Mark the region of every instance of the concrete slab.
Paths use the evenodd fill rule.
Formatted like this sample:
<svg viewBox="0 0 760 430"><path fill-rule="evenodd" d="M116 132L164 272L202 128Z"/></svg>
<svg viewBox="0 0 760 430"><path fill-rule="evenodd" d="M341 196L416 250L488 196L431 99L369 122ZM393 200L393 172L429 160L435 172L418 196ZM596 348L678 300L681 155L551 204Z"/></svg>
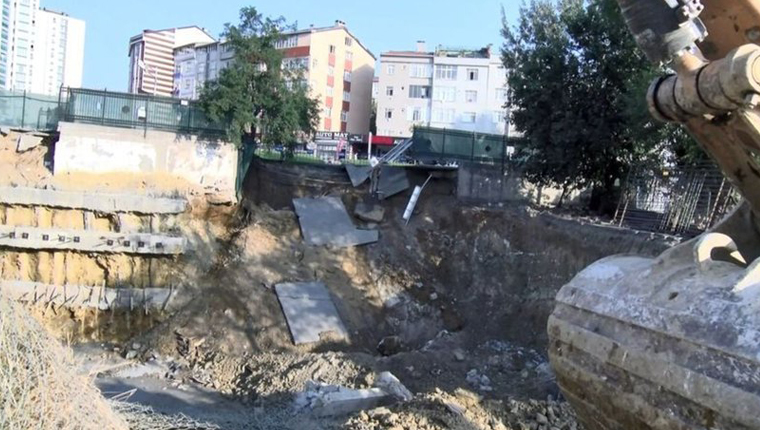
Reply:
<svg viewBox="0 0 760 430"><path fill-rule="evenodd" d="M377 187L379 198L382 200L386 199L402 192L410 188L411 185L405 168L382 166L379 177L378 188Z"/></svg>
<svg viewBox="0 0 760 430"><path fill-rule="evenodd" d="M176 295L176 290L153 288L106 288L94 286L64 285L65 286L45 284L36 282L2 280L0 284L0 293L15 301L46 304L50 303L69 308L91 308L103 310L118 309L157 309L161 310L171 308L173 299Z"/></svg>
<svg viewBox="0 0 760 430"><path fill-rule="evenodd" d="M375 231L357 229L354 225L340 198L334 197L327 197L323 198L312 198L294 199L294 204L304 238L307 244L315 246L329 245L339 247L349 247L373 243L379 241L379 233Z"/></svg>
<svg viewBox="0 0 760 430"><path fill-rule="evenodd" d="M347 164L345 167L353 186L357 187L361 185L369 179L371 168L368 166L359 166Z"/></svg>
<svg viewBox="0 0 760 430"><path fill-rule="evenodd" d="M172 237L159 235L136 233L121 233L85 230L72 230L28 227L2 226L0 228L0 247L20 249L49 250L70 250L88 252L134 254L145 255L174 255L184 253L187 245L187 239L180 237Z"/></svg>
<svg viewBox="0 0 760 430"><path fill-rule="evenodd" d="M66 191L21 187L0 187L0 203L11 205L38 206L88 210L106 213L120 213L173 214L185 212L188 202L184 199L152 197L132 194L120 194Z"/></svg>
<svg viewBox="0 0 760 430"><path fill-rule="evenodd" d="M286 318L295 345L314 343L320 341L320 335L330 333L341 338L348 339L348 333L339 315L326 286L320 282L310 283L287 283L275 285L275 290Z"/></svg>
<svg viewBox="0 0 760 430"><path fill-rule="evenodd" d="M34 148L42 144L43 138L42 136L32 134L28 134L20 134L17 141L17 152L24 152Z"/></svg>

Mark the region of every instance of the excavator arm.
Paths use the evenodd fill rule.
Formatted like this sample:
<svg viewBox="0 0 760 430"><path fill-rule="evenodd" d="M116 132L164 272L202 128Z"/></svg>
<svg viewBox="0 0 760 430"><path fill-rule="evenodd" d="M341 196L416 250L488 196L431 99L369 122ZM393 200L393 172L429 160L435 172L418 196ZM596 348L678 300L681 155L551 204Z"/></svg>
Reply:
<svg viewBox="0 0 760 430"><path fill-rule="evenodd" d="M617 0L638 45L653 63L666 65L673 72L654 81L648 93L648 106L655 119L683 124L744 196L746 202L710 231L653 259L626 255L606 258L586 268L560 290L548 326L550 340L549 355L558 383L586 430L760 430L760 215L760 51L760 0Z"/></svg>
<svg viewBox="0 0 760 430"><path fill-rule="evenodd" d="M757 109L760 104L760 46L756 45L760 40L760 0L622 0L618 0L625 18L638 44L652 62L668 64L676 73L660 78L652 84L648 96L650 111L658 120L676 122L684 125L743 195L756 214L760 214L760 167L756 158L760 151L760 114Z"/></svg>

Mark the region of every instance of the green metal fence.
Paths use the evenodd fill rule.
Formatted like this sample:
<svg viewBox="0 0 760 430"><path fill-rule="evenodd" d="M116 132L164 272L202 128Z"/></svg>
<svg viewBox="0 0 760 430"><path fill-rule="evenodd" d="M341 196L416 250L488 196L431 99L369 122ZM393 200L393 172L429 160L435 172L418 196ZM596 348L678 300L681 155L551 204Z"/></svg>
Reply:
<svg viewBox="0 0 760 430"><path fill-rule="evenodd" d="M490 164L500 164L510 159L511 149L521 145L521 140L517 138L507 138L506 136L471 132L466 131L423 127L416 127L413 136L414 143L408 154L415 159L433 161L441 163L466 161Z"/></svg>
<svg viewBox="0 0 760 430"><path fill-rule="evenodd" d="M56 130L60 116L59 97L55 97L35 94L24 92L15 92L0 90L0 125L15 128L45 131Z"/></svg>
<svg viewBox="0 0 760 430"><path fill-rule="evenodd" d="M189 134L203 134L222 135L227 130L222 126L211 122L196 103L175 98L84 89L69 88L64 91L66 95L63 106L62 119L69 122L79 122L119 127L134 128L156 129Z"/></svg>

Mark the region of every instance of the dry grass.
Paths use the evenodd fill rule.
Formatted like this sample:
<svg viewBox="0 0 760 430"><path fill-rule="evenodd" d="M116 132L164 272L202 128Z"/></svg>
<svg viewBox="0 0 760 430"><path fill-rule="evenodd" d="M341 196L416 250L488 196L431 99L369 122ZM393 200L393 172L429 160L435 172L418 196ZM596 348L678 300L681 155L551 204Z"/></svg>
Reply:
<svg viewBox="0 0 760 430"><path fill-rule="evenodd" d="M111 407L87 377L77 374L74 360L71 350L64 347L19 306L0 294L0 429L91 429L95 430L112 429L129 429L128 425Z"/></svg>

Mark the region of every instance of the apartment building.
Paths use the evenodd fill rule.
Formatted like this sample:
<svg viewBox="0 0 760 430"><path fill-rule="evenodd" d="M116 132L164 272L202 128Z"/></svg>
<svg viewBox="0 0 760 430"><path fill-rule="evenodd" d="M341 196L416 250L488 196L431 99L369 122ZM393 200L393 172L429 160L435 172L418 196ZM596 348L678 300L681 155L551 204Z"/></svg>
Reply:
<svg viewBox="0 0 760 430"><path fill-rule="evenodd" d="M0 32L0 88L15 91L27 91L38 94L49 95L57 95L61 86L80 87L82 82L85 35L85 22L71 17L63 13L40 9L38 0L2 0L2 28Z"/></svg>
<svg viewBox="0 0 760 430"><path fill-rule="evenodd" d="M285 34L278 47L284 51L285 67L298 68L303 70L304 78L310 87L312 96L318 99L323 107L319 130L329 132L345 132L353 134L368 134L370 123L373 79L375 75L375 66L376 58L347 28L344 22L337 20L334 26L301 30Z"/></svg>
<svg viewBox="0 0 760 430"><path fill-rule="evenodd" d="M200 92L207 81L214 81L219 77L219 73L233 61L235 57L234 50L226 42L216 42L187 45L174 50L175 68L174 78L175 88L174 96L184 99L195 100L200 96Z"/></svg>
<svg viewBox="0 0 760 430"><path fill-rule="evenodd" d="M378 134L387 136L400 137L411 136L414 125L419 125L496 134L504 134L508 129L506 108L507 96L507 75L499 57L492 54L490 47L476 50L438 48L432 52L427 50L424 42L418 42L416 51L390 51L382 54L377 101L378 117L377 122Z"/></svg>
<svg viewBox="0 0 760 430"><path fill-rule="evenodd" d="M176 94L175 75L175 50L179 48L199 44L211 44L217 41L203 29L196 26L158 30L146 30L130 39L129 46L130 68L128 89L129 93L150 94L164 96L171 96Z"/></svg>

